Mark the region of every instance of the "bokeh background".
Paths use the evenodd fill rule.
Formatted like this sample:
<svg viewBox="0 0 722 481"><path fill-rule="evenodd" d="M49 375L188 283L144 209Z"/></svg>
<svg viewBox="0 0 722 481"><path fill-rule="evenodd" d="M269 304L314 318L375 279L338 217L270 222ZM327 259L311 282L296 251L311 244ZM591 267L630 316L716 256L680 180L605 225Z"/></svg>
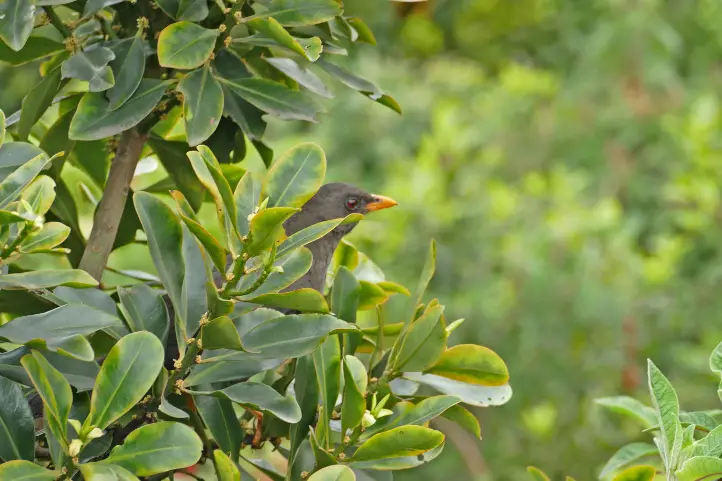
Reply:
<svg viewBox="0 0 722 481"><path fill-rule="evenodd" d="M433 0L423 3L345 0L347 13L361 16L375 31L379 46L363 46L345 62L399 100L405 112L402 117L354 92L332 84L337 98L327 103L328 113L318 124L272 122L266 138L277 154L299 141L315 141L323 147L329 159L329 180L347 181L399 200L399 207L370 217L352 234L351 241L382 267L390 279L413 287L431 238L438 240L438 269L430 291L447 306L447 319L466 318L450 341L482 343L499 352L509 365L514 396L505 407L475 410L482 423L483 441L478 441L444 424L450 442L440 459L413 472L397 474L395 480L520 481L528 464L539 466L555 478L594 479L607 458L625 442L648 437L593 404L596 397L626 393L648 402L644 367L649 356L673 380L686 411L718 407L717 386L707 367L708 354L722 338L721 312L722 250L722 139L721 122L722 62L722 1L709 0ZM37 75L37 65L11 71L0 63L0 108L12 113ZM99 189L70 165L64 175L75 176L73 196L83 203L83 226L87 228ZM149 260L132 244L112 254L114 267L148 269ZM108 162L102 147L88 154L89 161ZM253 155L245 162L251 170L263 165Z"/></svg>

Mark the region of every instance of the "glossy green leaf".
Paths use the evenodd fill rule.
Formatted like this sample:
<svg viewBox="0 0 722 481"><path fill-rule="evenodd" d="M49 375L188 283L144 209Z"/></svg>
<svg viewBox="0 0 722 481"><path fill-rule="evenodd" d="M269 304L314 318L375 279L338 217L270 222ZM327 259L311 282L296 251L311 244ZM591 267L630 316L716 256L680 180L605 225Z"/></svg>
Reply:
<svg viewBox="0 0 722 481"><path fill-rule="evenodd" d="M529 466L528 468L527 466L527 471L533 480L538 481L550 481L550 480L546 474L539 469L533 466Z"/></svg>
<svg viewBox="0 0 722 481"><path fill-rule="evenodd" d="M296 363L294 390L295 396L300 407L302 415L299 422L290 426L290 430L289 465L293 465L295 457L304 440L307 439L309 431L316 420L317 409L319 396L318 385L316 381L316 375L312 355L308 355L297 358Z"/></svg>
<svg viewBox="0 0 722 481"><path fill-rule="evenodd" d="M183 94L183 111L187 137L189 146L195 146L203 142L211 136L219 124L223 110L223 93L220 83L212 76L210 67L206 65L186 75L179 83L176 90Z"/></svg>
<svg viewBox="0 0 722 481"><path fill-rule="evenodd" d="M7 176L0 184L0 208L4 208L19 197L23 189L30 184L52 159L47 157L44 153L36 156L24 163Z"/></svg>
<svg viewBox="0 0 722 481"><path fill-rule="evenodd" d="M247 23L250 27L275 41L280 45L289 49L313 62L319 58L322 48L320 39L317 36L306 40L313 40L319 47L310 49L308 45L304 46L286 30L283 27L276 19L270 17L268 18L255 18L248 21Z"/></svg>
<svg viewBox="0 0 722 481"><path fill-rule="evenodd" d="M235 403L250 407L257 410L264 410L270 412L283 421L290 423L298 422L301 418L301 411L295 399L287 396L283 396L268 385L256 382L242 382L217 391L203 391L194 392L194 394L203 394L230 400Z"/></svg>
<svg viewBox="0 0 722 481"><path fill-rule="evenodd" d="M138 481L138 478L134 474L119 466L106 463L88 463L84 464L80 464L78 468L86 481L102 481L106 480L121 481Z"/></svg>
<svg viewBox="0 0 722 481"><path fill-rule="evenodd" d="M187 21L181 21L170 25L162 30L158 39L158 62L163 67L181 69L193 69L200 66L210 58L219 31L214 29L207 29Z"/></svg>
<svg viewBox="0 0 722 481"><path fill-rule="evenodd" d="M89 92L99 92L104 91L112 87L115 83L115 78L112 70L108 64L115 59L115 53L110 49L106 47L96 47L75 54L63 62L61 69L62 76L65 78L72 78L87 82Z"/></svg>
<svg viewBox="0 0 722 481"><path fill-rule="evenodd" d="M444 310L443 306L438 305L430 309L419 318L412 323L407 333L397 341L400 345L393 363L394 369L402 369L406 371L423 371L433 366L442 355L446 347L446 341L447 335L442 316Z"/></svg>
<svg viewBox="0 0 722 481"><path fill-rule="evenodd" d="M295 146L282 155L269 171L264 186L264 192L269 198L269 207L275 207L285 206L299 208L315 194L321 186L326 172L326 158L322 149L314 143L302 143Z"/></svg>
<svg viewBox="0 0 722 481"><path fill-rule="evenodd" d="M615 476L614 481L654 481L656 474L656 470L654 466L644 465L636 466L629 468ZM678 476L678 481L689 481L684 478Z"/></svg>
<svg viewBox="0 0 722 481"><path fill-rule="evenodd" d="M261 286L240 299L246 299L256 297L265 294L277 292L289 286L308 272L312 264L313 257L310 251L305 248L301 248L281 258L274 263L274 267L283 269L281 272L275 271L270 273ZM260 269L259 269L242 278L241 282L238 287L238 290L243 291L250 289L262 274Z"/></svg>
<svg viewBox="0 0 722 481"><path fill-rule="evenodd" d="M110 110L109 104L103 93L86 93L83 97L71 122L69 132L69 137L74 140L85 141L97 140L116 135L137 125L154 109L163 96L167 88L173 81L164 81L153 79L143 79L135 92L123 105L115 110Z"/></svg>
<svg viewBox="0 0 722 481"><path fill-rule="evenodd" d="M218 481L241 481L241 475L239 470L229 457L217 448L213 453L213 461Z"/></svg>
<svg viewBox="0 0 722 481"><path fill-rule="evenodd" d="M374 470L373 473L415 468L428 463L432 461L439 456L442 452L445 444L443 442L435 448L428 451L423 454L389 458L377 459L366 461L351 461L350 466L354 469L365 469Z"/></svg>
<svg viewBox="0 0 722 481"><path fill-rule="evenodd" d="M30 461L34 460L34 425L33 416L26 399L19 385L0 375L0 458L5 461L20 460L24 459Z"/></svg>
<svg viewBox="0 0 722 481"><path fill-rule="evenodd" d="M234 381L240 381L264 371L277 367L282 363L282 359L266 359L253 355L241 352L231 352L220 360L214 360L214 361L193 366L190 375L184 380L185 386L196 386L215 382Z"/></svg>
<svg viewBox="0 0 722 481"><path fill-rule="evenodd" d="M599 479L605 479L609 477L614 473L649 456L656 456L658 453L656 446L646 443L636 442L624 446L614 453L609 459L599 475Z"/></svg>
<svg viewBox="0 0 722 481"><path fill-rule="evenodd" d="M366 404L364 396L368 380L363 365L359 360L352 356L345 356L343 364L344 380L343 400L341 411L342 433L346 433L348 429L354 430L360 424L366 409ZM358 364L361 364L361 370L358 369Z"/></svg>
<svg viewBox="0 0 722 481"><path fill-rule="evenodd" d="M184 274L184 264L180 261L182 257L182 231L180 222L170 208L164 203L150 194L143 192L136 192L134 196L134 202L139 218L148 238L148 244L154 264L174 306L180 306Z"/></svg>
<svg viewBox="0 0 722 481"><path fill-rule="evenodd" d="M148 332L135 332L124 337L114 345L104 362L98 375L91 399L90 413L83 426L84 432L88 432L94 427L104 429L130 409L143 398L154 382L163 364L164 356L164 350L163 346L156 336Z"/></svg>
<svg viewBox="0 0 722 481"><path fill-rule="evenodd" d="M53 435L59 441L63 451L67 452L68 443L67 426L73 399L71 388L67 381L60 372L56 369L37 351L33 351L21 358L21 362L43 402L43 414Z"/></svg>
<svg viewBox="0 0 722 481"><path fill-rule="evenodd" d="M184 346L189 338L194 337L200 326L201 319L208 311L209 293L207 281L208 276L202 251L199 244L186 227L182 225L183 235L182 246L183 258L185 262L185 268L181 296L181 303L177 305L175 321L176 334L178 343ZM181 353L185 352L181 348Z"/></svg>
<svg viewBox="0 0 722 481"><path fill-rule="evenodd" d="M307 479L310 481L355 481L356 477L353 471L349 467L342 465L335 465L331 466L328 466L316 472Z"/></svg>
<svg viewBox="0 0 722 481"><path fill-rule="evenodd" d="M168 336L170 323L169 313L160 291L153 289L144 283L127 288L118 285L117 291L120 302L120 309L131 332L147 331L153 333L164 345Z"/></svg>
<svg viewBox="0 0 722 481"><path fill-rule="evenodd" d="M651 407L647 406L635 399L627 396L617 396L615 397L608 397L596 399L596 403L614 412L634 418L642 424L644 428L649 428L657 424L656 413Z"/></svg>
<svg viewBox="0 0 722 481"><path fill-rule="evenodd" d="M133 93L137 90L142 80L145 69L145 61L144 42L140 33L131 39L124 41L130 44L125 48L118 48L114 50L115 54L115 59L109 64L114 73L115 81L115 86L107 92L109 102L108 109L112 111L116 110L132 97Z"/></svg>
<svg viewBox="0 0 722 481"><path fill-rule="evenodd" d="M354 326L329 315L309 314L302 314L278 317L265 321L245 334L242 338L245 347L250 350L260 352L265 358L293 358L302 356L315 350L328 335L333 332L350 331L354 330Z"/></svg>
<svg viewBox="0 0 722 481"><path fill-rule="evenodd" d="M244 433L241 428L232 404L231 400L216 397L199 395L194 397L195 402L199 413L205 424L212 434L213 438L224 453L229 453L232 460L237 461Z"/></svg>
<svg viewBox="0 0 722 481"><path fill-rule="evenodd" d="M20 253L30 253L42 250L51 249L58 246L67 238L70 233L70 228L58 222L50 222L43 225L42 229L28 236L19 246Z"/></svg>
<svg viewBox="0 0 722 481"><path fill-rule="evenodd" d="M44 175L39 176L29 185L23 191L20 198L29 204L34 214L41 215L45 215L51 207L56 196L55 189L56 183L51 177Z"/></svg>
<svg viewBox="0 0 722 481"><path fill-rule="evenodd" d="M69 270L58 270L46 269L48 270L26 272L22 273L0 275L0 289L23 289L30 290L39 289L63 285L73 287L94 287L98 285L97 281L84 271L75 269Z"/></svg>
<svg viewBox="0 0 722 481"><path fill-rule="evenodd" d="M318 291L310 288L304 288L283 293L265 294L247 299L246 302L274 308L285 309L290 309L304 312L319 313L324 314L330 312L325 299Z"/></svg>
<svg viewBox="0 0 722 481"><path fill-rule="evenodd" d="M164 168L169 174L170 178L175 188L182 192L185 197L194 210L198 210L204 198L204 191L203 187L199 182L187 156L188 147L185 142L175 142L167 141L155 136L151 136L148 140L148 144L153 149ZM173 186L169 187L164 186L159 192L167 193ZM146 191L153 191L150 188Z"/></svg>
<svg viewBox="0 0 722 481"><path fill-rule="evenodd" d="M281 84L267 79L257 78L228 79L222 76L219 80L226 88L257 108L274 116L286 120L303 120L314 122L316 114L321 111L321 107L311 99L300 92L292 90Z"/></svg>
<svg viewBox="0 0 722 481"><path fill-rule="evenodd" d="M238 244L238 236L236 232L236 209L232 190L220 167L219 163L212 151L206 145L199 145L196 152L192 151L187 154L194 170L200 181L210 192L215 202L218 213L219 221L225 230L228 244L234 254L240 254L241 248Z"/></svg>
<svg viewBox="0 0 722 481"><path fill-rule="evenodd" d="M284 26L297 26L312 25L328 21L337 16L342 14L343 10L342 5L334 0L274 0L267 5L267 10L258 13L250 18L263 18L272 17Z"/></svg>
<svg viewBox="0 0 722 481"><path fill-rule="evenodd" d="M354 454L350 461L360 461L420 455L440 445L444 440L444 436L441 432L420 426L410 425L395 428L375 435L362 444Z"/></svg>
<svg viewBox="0 0 722 481"><path fill-rule="evenodd" d="M451 407L444 412L442 416L465 429L478 439L481 439L481 429L479 421L473 414L463 407L457 404L457 405Z"/></svg>
<svg viewBox="0 0 722 481"><path fill-rule="evenodd" d="M351 26L357 31L358 37L357 41L367 43L373 45L377 44L376 38L371 30L360 18L356 17L351 17L346 19Z"/></svg>
<svg viewBox="0 0 722 481"><path fill-rule="evenodd" d="M366 310L373 309L389 300L389 297L383 289L374 283L362 280L359 285L359 310Z"/></svg>
<svg viewBox="0 0 722 481"><path fill-rule="evenodd" d="M149 476L194 465L200 459L202 451L202 442L193 429L183 424L175 422L160 422L143 426L131 433L126 439L123 445L115 447L108 458L100 462L118 465L138 476Z"/></svg>
<svg viewBox="0 0 722 481"><path fill-rule="evenodd" d="M250 225L250 241L247 247L247 251L250 256L255 256L269 248L280 238L285 234L283 226L284 222L297 212L299 209L288 207L273 207L263 210L253 216Z"/></svg>
<svg viewBox="0 0 722 481"><path fill-rule="evenodd" d="M225 271L226 266L225 264L227 252L223 246L216 240L214 236L207 231L201 224L184 215L180 214L180 217L186 226L193 234L203 246L217 269L221 272Z"/></svg>
<svg viewBox="0 0 722 481"><path fill-rule="evenodd" d="M4 180L17 169L37 157L43 155L47 158L43 150L34 145L23 142L11 142L0 145L0 180Z"/></svg>
<svg viewBox="0 0 722 481"><path fill-rule="evenodd" d="M404 412L400 416L393 420L392 426L415 425L423 425L427 422L441 415L447 410L461 402L461 398L455 396L442 395L438 396L432 396L422 400L410 410Z"/></svg>
<svg viewBox="0 0 722 481"><path fill-rule="evenodd" d="M360 284L351 271L350 271L342 265L336 273L331 293L331 308L337 317L348 322L356 322L356 315L359 305L359 296L361 289Z"/></svg>
<svg viewBox="0 0 722 481"><path fill-rule="evenodd" d="M675 444L680 434L681 429L679 419L679 402L675 391L672 385L669 381L649 359L648 364L648 371L649 387L653 405L657 414L657 420L662 436L662 444L664 448L663 454L663 458L668 469L673 469L676 461L675 457Z"/></svg>
<svg viewBox="0 0 722 481"><path fill-rule="evenodd" d="M313 354L313 360L320 394L322 410L321 413L325 428L322 432L326 434L319 439L319 443L328 449L330 446L330 422L340 390L341 372L341 352L338 336L329 336Z"/></svg>
<svg viewBox="0 0 722 481"><path fill-rule="evenodd" d="M319 77L315 73L304 66L289 58L279 57L268 57L263 59L275 68L310 91L325 98L333 98L333 94L329 91L327 87Z"/></svg>
<svg viewBox="0 0 722 481"><path fill-rule="evenodd" d="M249 217L254 211L260 200L262 184L257 175L251 172L247 172L241 179L237 185L234 192L234 200L236 211L238 231L240 235L245 236L249 233L249 226L250 224ZM283 253L279 249L276 255L280 257Z"/></svg>
<svg viewBox="0 0 722 481"><path fill-rule="evenodd" d="M157 4L169 17L179 21L183 20L191 22L199 22L203 20L207 17L209 12L206 0L158 0Z"/></svg>
<svg viewBox="0 0 722 481"><path fill-rule="evenodd" d="M440 359L427 371L430 373L467 383L494 386L506 384L509 380L509 372L507 366L498 354L483 346L468 344L461 344L453 347L444 352Z"/></svg>
<svg viewBox="0 0 722 481"><path fill-rule="evenodd" d="M14 50L4 43L0 41L0 61L4 62L17 67L25 65L33 61L45 58L49 56L65 50L64 44L43 36L31 36L27 40L24 47L19 51Z"/></svg>
<svg viewBox="0 0 722 481"><path fill-rule="evenodd" d="M17 129L17 135L19 140L27 140L31 130L51 104L60 89L61 83L61 68L55 68L44 76L27 94L23 99L20 118Z"/></svg>
<svg viewBox="0 0 722 481"><path fill-rule="evenodd" d="M403 376L407 379L427 385L442 393L461 398L463 403L480 407L497 406L502 405L509 401L512 395L512 390L509 385L497 386L484 386L465 383L430 374L424 374L412 372L405 372Z"/></svg>
<svg viewBox="0 0 722 481"><path fill-rule="evenodd" d="M23 47L31 34L33 27L35 7L32 2L25 0L6 0L0 3L0 18L3 20L0 24L0 39L16 51L20 51Z"/></svg>
<svg viewBox="0 0 722 481"><path fill-rule="evenodd" d="M15 460L0 464L0 479L11 481L55 481L61 474L59 471L49 470L32 462L23 460Z"/></svg>
<svg viewBox="0 0 722 481"><path fill-rule="evenodd" d="M232 350L245 351L240 337L232 320L226 316L221 316L210 321L201 328L201 337L204 349L228 349Z"/></svg>

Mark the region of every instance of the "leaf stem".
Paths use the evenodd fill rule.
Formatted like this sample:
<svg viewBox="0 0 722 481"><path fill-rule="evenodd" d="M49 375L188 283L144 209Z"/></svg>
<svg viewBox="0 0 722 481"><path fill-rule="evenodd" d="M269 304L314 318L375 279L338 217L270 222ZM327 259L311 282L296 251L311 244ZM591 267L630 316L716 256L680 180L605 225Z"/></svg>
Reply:
<svg viewBox="0 0 722 481"><path fill-rule="evenodd" d="M30 233L31 229L31 224L26 222L20 229L15 239L3 249L0 253L0 265L6 259L13 254L18 245L24 241Z"/></svg>
<svg viewBox="0 0 722 481"><path fill-rule="evenodd" d="M271 252L265 265L262 273L250 287L244 290L240 291L232 291L227 294L232 297L237 297L246 295L251 293L255 291L262 286L269 276L271 274L276 257L277 245L274 241Z"/></svg>
<svg viewBox="0 0 722 481"><path fill-rule="evenodd" d="M67 38L72 35L69 29L64 25L62 21L54 10L51 6L44 6L43 8L51 23L63 36L63 37Z"/></svg>
<svg viewBox="0 0 722 481"><path fill-rule="evenodd" d="M180 362L180 366L171 372L166 388L166 395L172 393L177 388L176 383L184 377L190 366L194 364L196 356L198 356L201 350L198 344L198 338L194 337ZM200 331L195 334L199 335Z"/></svg>

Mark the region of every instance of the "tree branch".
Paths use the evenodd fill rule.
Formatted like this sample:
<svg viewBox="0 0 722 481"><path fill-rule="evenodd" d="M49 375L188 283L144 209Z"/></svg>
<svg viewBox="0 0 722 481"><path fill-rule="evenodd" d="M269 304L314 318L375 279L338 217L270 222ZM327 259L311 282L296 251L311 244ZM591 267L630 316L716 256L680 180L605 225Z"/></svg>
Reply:
<svg viewBox="0 0 722 481"><path fill-rule="evenodd" d="M99 282L113 246L124 209L131 182L145 142L148 135L134 128L124 132L121 136L117 152L112 162L103 195L94 217L93 227L81 260L79 267L87 272Z"/></svg>

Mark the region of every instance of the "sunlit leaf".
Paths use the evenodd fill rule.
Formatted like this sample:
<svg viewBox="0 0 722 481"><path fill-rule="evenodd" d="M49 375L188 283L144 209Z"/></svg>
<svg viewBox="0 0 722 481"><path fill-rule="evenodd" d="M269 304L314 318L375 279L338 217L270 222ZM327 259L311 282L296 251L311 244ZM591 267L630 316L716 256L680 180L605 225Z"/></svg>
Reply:
<svg viewBox="0 0 722 481"><path fill-rule="evenodd" d="M163 67L181 69L191 69L201 66L211 55L219 31L214 29L207 29L187 21L181 21L170 25L162 30L158 39L158 62Z"/></svg>

